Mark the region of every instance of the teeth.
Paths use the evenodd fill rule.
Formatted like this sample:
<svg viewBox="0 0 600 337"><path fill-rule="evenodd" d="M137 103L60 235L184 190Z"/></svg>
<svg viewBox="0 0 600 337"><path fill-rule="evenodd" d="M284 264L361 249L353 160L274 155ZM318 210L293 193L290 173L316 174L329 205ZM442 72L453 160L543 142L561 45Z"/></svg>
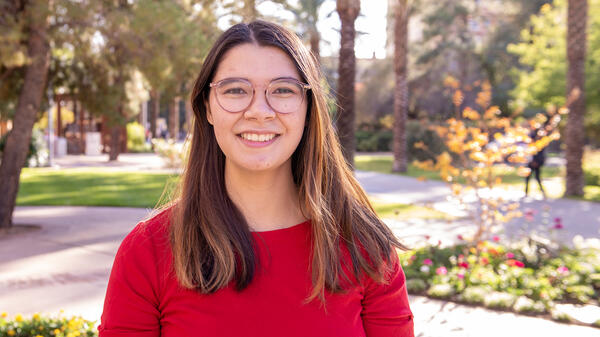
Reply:
<svg viewBox="0 0 600 337"><path fill-rule="evenodd" d="M262 142L269 141L274 138L277 134L256 134L244 133L240 135L242 138L253 141L257 141Z"/></svg>

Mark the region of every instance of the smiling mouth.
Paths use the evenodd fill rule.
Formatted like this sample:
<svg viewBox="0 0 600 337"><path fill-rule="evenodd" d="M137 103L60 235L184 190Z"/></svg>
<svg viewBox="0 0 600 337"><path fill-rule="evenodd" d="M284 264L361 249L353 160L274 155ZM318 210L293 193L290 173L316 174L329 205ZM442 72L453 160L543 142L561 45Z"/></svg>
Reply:
<svg viewBox="0 0 600 337"><path fill-rule="evenodd" d="M259 142L267 142L271 140L276 137L280 136L280 134L273 133L271 134L262 134L246 133L242 133L237 135L237 136L250 141Z"/></svg>

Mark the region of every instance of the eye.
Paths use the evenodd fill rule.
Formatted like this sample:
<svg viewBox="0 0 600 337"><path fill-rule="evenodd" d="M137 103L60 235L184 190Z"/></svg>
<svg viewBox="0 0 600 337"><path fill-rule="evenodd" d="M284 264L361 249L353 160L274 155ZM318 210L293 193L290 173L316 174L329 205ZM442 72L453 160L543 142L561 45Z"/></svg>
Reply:
<svg viewBox="0 0 600 337"><path fill-rule="evenodd" d="M223 94L238 95L243 95L247 93L243 88L239 87L231 87L233 88L228 88L224 89Z"/></svg>
<svg viewBox="0 0 600 337"><path fill-rule="evenodd" d="M292 94L296 92L292 89L287 87L279 87L275 89L273 93L276 94Z"/></svg>

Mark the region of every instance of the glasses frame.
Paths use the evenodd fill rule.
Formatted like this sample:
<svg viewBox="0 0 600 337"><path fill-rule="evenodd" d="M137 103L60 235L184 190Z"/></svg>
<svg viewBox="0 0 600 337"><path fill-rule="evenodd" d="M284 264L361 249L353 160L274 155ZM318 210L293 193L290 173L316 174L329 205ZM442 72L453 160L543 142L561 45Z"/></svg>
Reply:
<svg viewBox="0 0 600 337"><path fill-rule="evenodd" d="M219 99L219 95L215 92L215 97L220 107L224 110L231 113L238 113L244 111L253 104L255 97L256 89L253 83L246 79L242 78L226 78L219 81L209 83L209 88L217 87L226 81L230 81L234 80L238 81L245 82L251 86L252 90L252 96L250 101L248 105L242 109L236 111L232 111L224 108ZM289 81L297 83L301 87L302 91L302 99L300 102L300 106L306 98L306 94L307 90L312 89L310 85L302 82L293 78L282 78L271 81L266 87L264 92L265 96L265 100L270 108L274 111L278 113L284 114L288 114L292 112L282 112L275 109L271 104L268 97L267 92L273 83L280 81Z"/></svg>

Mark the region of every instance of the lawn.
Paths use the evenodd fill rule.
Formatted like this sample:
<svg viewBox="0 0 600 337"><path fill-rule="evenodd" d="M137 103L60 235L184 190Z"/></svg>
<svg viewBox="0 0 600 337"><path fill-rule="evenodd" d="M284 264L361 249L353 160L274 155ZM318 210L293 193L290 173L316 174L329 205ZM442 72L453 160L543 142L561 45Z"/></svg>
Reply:
<svg viewBox="0 0 600 337"><path fill-rule="evenodd" d="M392 163L393 159L392 155L357 155L355 158L355 165L356 169L364 171L374 171L384 173L392 174ZM549 196L554 198L561 197L564 192L564 185L565 167L551 167L545 166L542 170L542 180L545 188ZM502 184L507 187L512 188L524 189L524 178L519 176L514 169L508 173L499 167L495 169L495 173L502 178ZM586 171L600 175L600 151L587 151L583 166ZM407 172L401 174L416 178L422 178L441 181L441 178L438 172L423 170L409 163ZM587 185L584 190L584 200L595 201L600 202L600 186L592 185ZM538 191L537 183L533 177L530 181L530 189L534 194Z"/></svg>
<svg viewBox="0 0 600 337"><path fill-rule="evenodd" d="M168 191L172 191L179 178L176 174L128 172L85 168L71 169L25 168L22 172L19 192L16 205L57 205L138 207L152 208L157 205L163 192L168 183ZM396 219L416 218L447 219L448 216L443 213L421 206L392 203L386 203L375 199L371 199L373 206L380 217Z"/></svg>
<svg viewBox="0 0 600 337"><path fill-rule="evenodd" d="M149 173L114 171L84 168L68 169L24 168L21 175L20 186L16 205L62 205L140 207L151 208L156 206L168 183L170 191L175 185L179 176L162 173Z"/></svg>

